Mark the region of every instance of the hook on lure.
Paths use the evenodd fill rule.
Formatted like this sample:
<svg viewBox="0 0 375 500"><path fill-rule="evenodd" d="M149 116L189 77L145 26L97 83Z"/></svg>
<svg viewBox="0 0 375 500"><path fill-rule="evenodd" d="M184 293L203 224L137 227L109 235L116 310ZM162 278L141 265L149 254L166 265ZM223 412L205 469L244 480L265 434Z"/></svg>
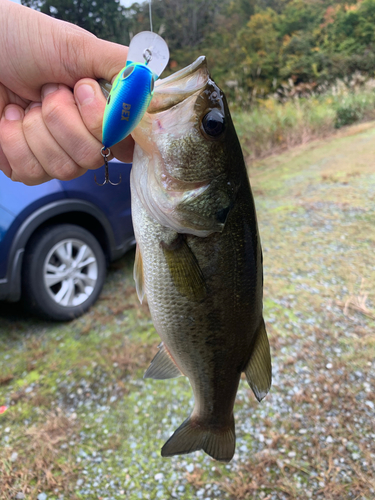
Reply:
<svg viewBox="0 0 375 500"><path fill-rule="evenodd" d="M121 180L117 183L113 183L109 180L108 165L108 159L109 153L104 155L103 152L127 137L140 122L148 107L153 95L155 81L163 71L169 61L169 50L165 40L155 33L145 31L134 36L129 46L127 64L119 73L111 86L108 82L98 81L106 98L107 102L104 113L102 126L103 134L102 141L103 145L102 154L105 160L105 179L102 185L107 184L117 185Z"/></svg>
<svg viewBox="0 0 375 500"><path fill-rule="evenodd" d="M143 53L143 55L145 62L146 67L152 59L152 51L148 48L146 48Z"/></svg>
<svg viewBox="0 0 375 500"><path fill-rule="evenodd" d="M110 184L114 186L121 184L122 178L120 173L119 180L117 183L113 183L109 178L108 158L111 154L110 149L103 146L101 150L101 155L103 156L105 164L105 178L103 183L101 183L97 182L96 175L94 176L94 180L97 185L99 186L103 186L106 184Z"/></svg>

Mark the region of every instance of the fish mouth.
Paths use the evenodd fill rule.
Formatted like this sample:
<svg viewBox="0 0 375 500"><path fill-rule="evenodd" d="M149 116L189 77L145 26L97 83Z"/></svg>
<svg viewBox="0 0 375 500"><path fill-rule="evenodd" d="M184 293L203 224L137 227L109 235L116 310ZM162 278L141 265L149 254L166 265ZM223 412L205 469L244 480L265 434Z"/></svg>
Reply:
<svg viewBox="0 0 375 500"><path fill-rule="evenodd" d="M192 95L202 90L206 85L209 79L209 74L207 66L207 62L205 56L200 56L190 65L164 79L157 80L155 84L154 94L150 104L147 110L148 113L152 114L167 110L182 102Z"/></svg>

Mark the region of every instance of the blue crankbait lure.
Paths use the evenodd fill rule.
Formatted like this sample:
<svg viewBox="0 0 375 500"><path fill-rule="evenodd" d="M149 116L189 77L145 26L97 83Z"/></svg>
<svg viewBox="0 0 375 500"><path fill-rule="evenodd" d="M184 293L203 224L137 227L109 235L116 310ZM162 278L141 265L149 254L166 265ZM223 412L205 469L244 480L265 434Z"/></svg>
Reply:
<svg viewBox="0 0 375 500"><path fill-rule="evenodd" d="M108 178L108 157L110 153L110 147L126 138L140 122L152 98L155 80L159 77L169 60L169 51L166 42L158 35L152 32L141 32L133 38L129 46L127 65L120 72L113 83L109 93L103 118L102 133L103 146L101 153L105 161L106 173L104 184L108 183L113 184Z"/></svg>
<svg viewBox="0 0 375 500"><path fill-rule="evenodd" d="M144 64L129 62L125 68L119 73L114 82L110 93L108 97L103 120L103 136L102 140L104 148L109 148L122 140L130 134L138 124L143 116L152 98L155 78L153 72Z"/></svg>

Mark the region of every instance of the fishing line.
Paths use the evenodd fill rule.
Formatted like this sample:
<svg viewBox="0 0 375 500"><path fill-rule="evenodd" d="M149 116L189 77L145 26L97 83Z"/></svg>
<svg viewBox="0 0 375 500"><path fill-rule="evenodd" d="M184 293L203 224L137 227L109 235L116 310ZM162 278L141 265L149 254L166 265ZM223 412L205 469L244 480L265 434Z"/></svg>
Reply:
<svg viewBox="0 0 375 500"><path fill-rule="evenodd" d="M112 86L108 84L110 89L103 87L106 93L107 101L103 117L102 128L102 145L101 154L104 160L105 168L105 176L103 184L99 184L95 178L95 182L100 185L110 184L115 185L121 183L121 175L118 183L114 183L110 180L108 168L111 147L129 136L142 119L153 96L154 84L167 65L169 58L169 50L167 44L163 38L153 31L152 14L152 0L148 0L149 4L150 31L146 31L139 33L132 38L129 45L126 65L118 74Z"/></svg>
<svg viewBox="0 0 375 500"><path fill-rule="evenodd" d="M151 46L145 49L143 53L143 55L145 62L146 66L148 65L152 58L152 44ZM150 27L150 31L153 33L152 11L152 0L149 0L149 15ZM155 35L154 41L156 40L156 36Z"/></svg>
<svg viewBox="0 0 375 500"><path fill-rule="evenodd" d="M152 8L151 6L152 0L149 0L149 11L150 27L150 31L153 32L152 15Z"/></svg>

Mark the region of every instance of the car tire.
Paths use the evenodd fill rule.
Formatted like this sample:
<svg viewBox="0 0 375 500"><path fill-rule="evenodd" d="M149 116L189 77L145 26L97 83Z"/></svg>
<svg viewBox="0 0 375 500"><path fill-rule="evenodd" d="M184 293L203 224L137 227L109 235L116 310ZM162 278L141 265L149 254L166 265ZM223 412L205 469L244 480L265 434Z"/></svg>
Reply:
<svg viewBox="0 0 375 500"><path fill-rule="evenodd" d="M70 224L60 224L43 228L33 235L26 249L22 278L22 296L24 304L29 311L45 319L60 321L69 321L83 314L94 304L98 297L104 284L106 273L106 262L103 250L96 238L88 231L82 227Z"/></svg>

